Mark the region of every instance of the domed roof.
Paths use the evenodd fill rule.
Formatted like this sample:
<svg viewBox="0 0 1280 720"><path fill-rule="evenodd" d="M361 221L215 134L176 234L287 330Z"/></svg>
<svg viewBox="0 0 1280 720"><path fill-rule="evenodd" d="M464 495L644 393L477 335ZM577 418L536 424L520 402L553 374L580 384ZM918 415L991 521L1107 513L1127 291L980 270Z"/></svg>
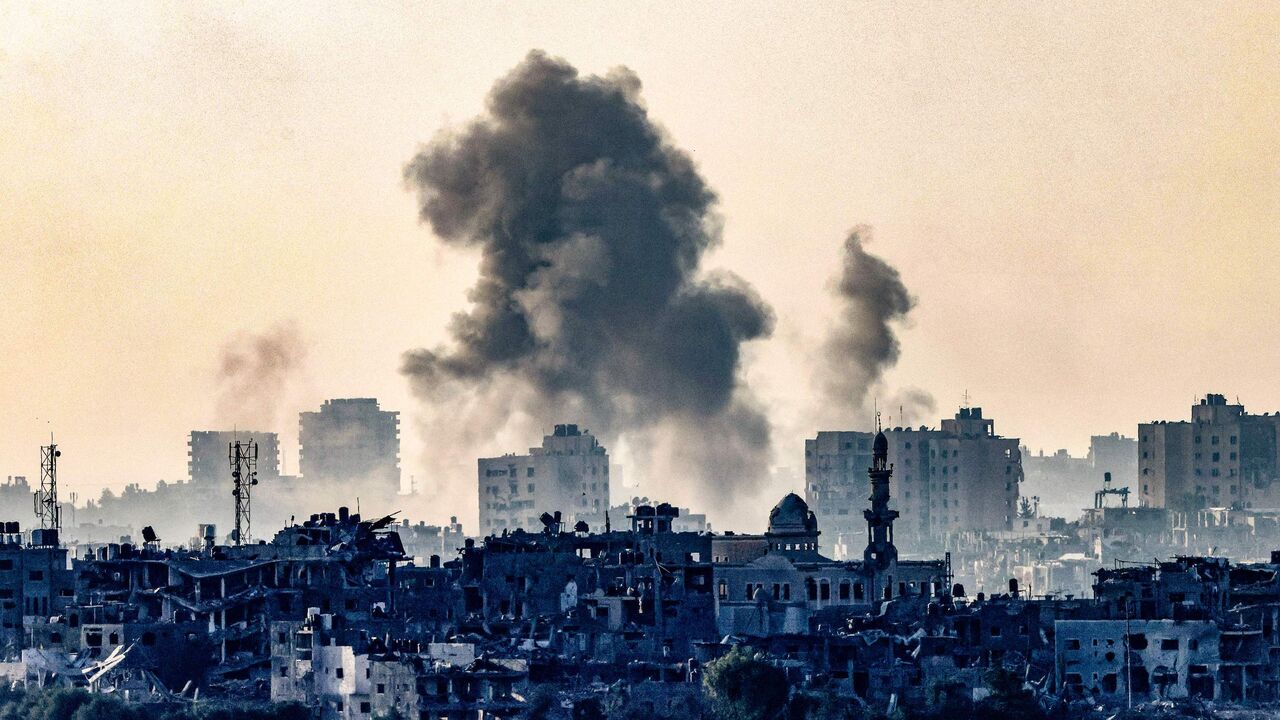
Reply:
<svg viewBox="0 0 1280 720"><path fill-rule="evenodd" d="M795 493L789 493L770 512L768 533L773 534L802 534L815 532L817 528L816 517L810 510L806 502Z"/></svg>

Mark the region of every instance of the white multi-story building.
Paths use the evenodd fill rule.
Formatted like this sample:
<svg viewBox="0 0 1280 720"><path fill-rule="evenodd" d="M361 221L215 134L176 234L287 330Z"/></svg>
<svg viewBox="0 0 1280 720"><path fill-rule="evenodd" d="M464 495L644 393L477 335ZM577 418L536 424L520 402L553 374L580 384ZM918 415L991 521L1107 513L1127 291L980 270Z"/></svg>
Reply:
<svg viewBox="0 0 1280 720"><path fill-rule="evenodd" d="M554 426L553 434L544 437L541 447L530 448L527 455L509 455L478 459L478 488L480 531L484 535L520 528L530 531L540 530L543 526L539 519L542 514L560 512L562 521L570 526L579 519L597 516L609 507L609 464L607 452L594 436L572 424Z"/></svg>

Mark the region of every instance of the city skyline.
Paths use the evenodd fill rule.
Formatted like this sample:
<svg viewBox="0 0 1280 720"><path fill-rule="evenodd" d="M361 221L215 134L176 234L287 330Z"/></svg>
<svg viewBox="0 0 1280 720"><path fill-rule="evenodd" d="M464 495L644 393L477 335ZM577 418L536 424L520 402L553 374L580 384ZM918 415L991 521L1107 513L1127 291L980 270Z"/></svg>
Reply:
<svg viewBox="0 0 1280 720"><path fill-rule="evenodd" d="M1138 0L1098 3L848 1L300 3L296 0L119 0L107 4L0 0L0 418L0 703L4 720L1005 720L1280 717L1280 360L1273 328L1280 278L1280 4Z"/></svg>
<svg viewBox="0 0 1280 720"><path fill-rule="evenodd" d="M767 406L775 433L773 466L800 468L802 439L827 428L809 422L815 390L791 362L816 348L836 311L827 287L839 274L840 242L861 223L875 228L867 250L896 267L917 303L897 332L902 352L877 397L915 386L934 396L928 424L950 415L966 392L1031 449L1064 447L1081 456L1092 433L1132 432L1141 421L1178 416L1205 392L1224 392L1259 412L1269 409L1278 353L1233 351L1267 336L1277 260L1266 239L1277 210L1274 115L1280 69L1269 41L1277 24L1274 10L1245 6L1121 6L1083 10L1066 22L1051 9L1011 5L974 14L954 10L827 6L803 17L776 6L746 5L741 26L727 30L706 10L596 10L563 4L543 14L496 8L465 14L439 8L323 16L263 7L198 6L177 14L142 7L131 17L87 9L5 6L2 100L14 111L0 122L0 153L8 167L0 232L0 294L13 349L0 364L0 402L11 428L0 441L0 473L35 476L40 445L52 429L65 449L64 482L86 492L183 477L187 431L236 423L222 408L219 372L238 334L260 335L292 322L305 355L295 353L280 394L241 421L280 433L288 471L297 458L290 416L329 397L375 397L404 415L404 475L427 481L416 417L422 409L399 370L403 352L444 342L450 314L467 309L478 256L436 242L400 178L404 164L442 128L460 128L481 110L492 84L538 47L592 75L625 65L640 79L644 105L717 192L724 239L704 265L741 274L774 309L774 337L745 343L742 374ZM526 13L526 30L504 34L511 12ZM769 486L752 501L764 508L784 488ZM529 444L508 437L491 441L491 452ZM578 419L559 412L536 420L545 427Z"/></svg>

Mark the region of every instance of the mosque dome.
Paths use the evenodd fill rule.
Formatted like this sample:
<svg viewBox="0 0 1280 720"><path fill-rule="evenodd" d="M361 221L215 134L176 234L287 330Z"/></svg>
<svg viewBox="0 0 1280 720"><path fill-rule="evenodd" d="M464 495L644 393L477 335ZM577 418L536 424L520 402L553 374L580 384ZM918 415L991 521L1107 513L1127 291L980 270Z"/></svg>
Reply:
<svg viewBox="0 0 1280 720"><path fill-rule="evenodd" d="M794 493L789 493L770 511L768 534L773 535L812 534L817 532L817 522L816 517L804 500Z"/></svg>

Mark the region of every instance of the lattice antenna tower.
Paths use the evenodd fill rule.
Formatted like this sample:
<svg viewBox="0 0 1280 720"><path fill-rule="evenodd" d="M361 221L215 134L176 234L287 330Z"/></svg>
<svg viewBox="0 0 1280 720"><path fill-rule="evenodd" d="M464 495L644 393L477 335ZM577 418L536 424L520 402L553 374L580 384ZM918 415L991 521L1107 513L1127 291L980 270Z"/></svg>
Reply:
<svg viewBox="0 0 1280 720"><path fill-rule="evenodd" d="M243 441L237 440L229 444L229 463L233 480L234 516L234 529L232 533L232 539L235 544L242 545L251 542L251 488L258 483L257 473L258 445L253 440Z"/></svg>
<svg viewBox="0 0 1280 720"><path fill-rule="evenodd" d="M34 493L35 512L40 520L42 529L61 530L61 516L57 490L57 460L61 454L51 436L49 445L41 447L41 476L39 490Z"/></svg>

